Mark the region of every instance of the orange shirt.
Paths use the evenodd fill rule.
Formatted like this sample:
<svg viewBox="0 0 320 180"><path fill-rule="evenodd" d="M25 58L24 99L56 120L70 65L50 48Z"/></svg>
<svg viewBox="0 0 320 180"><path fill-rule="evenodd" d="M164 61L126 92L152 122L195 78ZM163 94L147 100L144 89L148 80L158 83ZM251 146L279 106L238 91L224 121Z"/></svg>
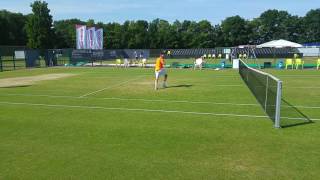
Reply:
<svg viewBox="0 0 320 180"><path fill-rule="evenodd" d="M157 58L155 66L155 71L158 71L163 68L165 63L163 58L162 57L158 57L160 58Z"/></svg>

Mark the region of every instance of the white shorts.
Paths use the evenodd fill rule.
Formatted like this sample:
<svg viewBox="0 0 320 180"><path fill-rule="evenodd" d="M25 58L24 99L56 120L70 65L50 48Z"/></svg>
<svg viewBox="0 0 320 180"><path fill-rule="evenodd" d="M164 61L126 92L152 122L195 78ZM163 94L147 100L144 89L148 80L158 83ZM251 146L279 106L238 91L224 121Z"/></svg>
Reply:
<svg viewBox="0 0 320 180"><path fill-rule="evenodd" d="M164 76L166 74L166 70L163 68L157 71L155 71L155 74L157 80L160 76Z"/></svg>

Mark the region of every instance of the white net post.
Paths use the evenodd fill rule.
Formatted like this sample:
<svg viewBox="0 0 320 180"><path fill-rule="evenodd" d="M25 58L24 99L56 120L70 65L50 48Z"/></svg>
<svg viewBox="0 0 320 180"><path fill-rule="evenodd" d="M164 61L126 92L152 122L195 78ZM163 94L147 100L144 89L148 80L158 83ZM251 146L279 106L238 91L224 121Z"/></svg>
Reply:
<svg viewBox="0 0 320 180"><path fill-rule="evenodd" d="M266 91L265 98L265 102L264 107L265 105L265 110L267 113L267 107L268 109L267 105L268 99L268 94L269 82L269 78L270 77L266 76Z"/></svg>
<svg viewBox="0 0 320 180"><path fill-rule="evenodd" d="M280 110L281 104L282 88L282 81L278 81L277 84L277 94L276 107L275 122L275 128L279 128L281 127L280 122Z"/></svg>

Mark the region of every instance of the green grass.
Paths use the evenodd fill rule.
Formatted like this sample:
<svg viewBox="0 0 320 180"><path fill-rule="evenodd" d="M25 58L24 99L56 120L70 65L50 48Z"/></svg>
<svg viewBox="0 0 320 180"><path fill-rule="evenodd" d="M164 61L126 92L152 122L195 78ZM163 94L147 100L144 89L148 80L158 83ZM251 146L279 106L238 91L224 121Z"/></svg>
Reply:
<svg viewBox="0 0 320 180"><path fill-rule="evenodd" d="M302 121L284 121L287 128L275 129L271 120L265 117L260 118L205 114L200 113L239 114L265 116L263 110L235 70L216 71L212 70L168 69L169 79L169 88L153 91L153 69L131 68L127 69L105 68L45 68L0 72L1 78L21 77L55 73L70 73L76 76L56 80L44 81L30 86L6 88L0 88L0 160L0 179L319 179L320 153L320 127L318 121L306 124ZM288 103L283 105L283 115L291 117L306 117L315 119L320 117L320 109L311 109L306 107L319 106L320 101L319 90L319 71L313 70L266 70L283 80L283 99ZM97 92L82 98L78 98L91 92ZM234 105L236 104L255 104L246 106ZM148 111L161 109L167 112ZM297 108L289 108L289 104ZM231 104L216 104L213 102Z"/></svg>

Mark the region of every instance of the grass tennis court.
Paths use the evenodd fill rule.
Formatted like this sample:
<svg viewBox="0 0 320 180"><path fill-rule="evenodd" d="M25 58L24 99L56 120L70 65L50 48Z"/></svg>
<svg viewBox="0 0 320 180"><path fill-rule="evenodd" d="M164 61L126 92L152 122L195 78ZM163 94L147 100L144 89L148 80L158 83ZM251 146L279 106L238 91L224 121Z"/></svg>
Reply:
<svg viewBox="0 0 320 180"><path fill-rule="evenodd" d="M320 103L320 75L318 70L266 70L283 81L283 98L281 115L283 128L279 129L273 128L273 123L266 115L236 70L210 70L168 69L168 88L155 91L153 83L154 76L153 69L129 68L41 68L2 72L0 79L12 78L21 81L26 77L44 75L71 74L71 76L49 80L38 80L10 87L0 88L0 160L0 179L94 179L98 178L113 179L319 179L320 155L320 124Z"/></svg>

